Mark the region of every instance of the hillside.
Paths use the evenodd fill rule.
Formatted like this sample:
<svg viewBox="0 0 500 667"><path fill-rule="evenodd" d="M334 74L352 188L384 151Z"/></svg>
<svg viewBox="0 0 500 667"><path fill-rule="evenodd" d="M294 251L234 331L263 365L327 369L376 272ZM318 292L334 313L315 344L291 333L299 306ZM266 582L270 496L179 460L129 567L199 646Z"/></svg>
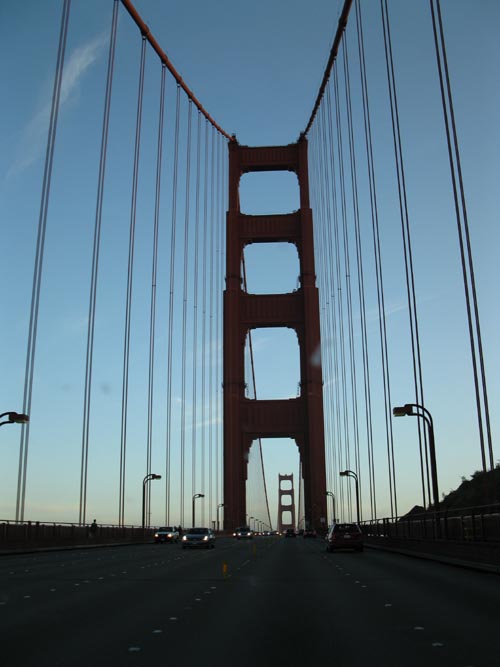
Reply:
<svg viewBox="0 0 500 667"><path fill-rule="evenodd" d="M472 475L471 479L464 478L460 486L443 497L440 504L440 509L451 509L494 504L500 503L500 466L498 466L489 472L477 471Z"/></svg>
<svg viewBox="0 0 500 667"><path fill-rule="evenodd" d="M442 496L440 503L440 510L448 510L448 511L471 507L478 507L487 505L500 504L500 463L492 470L487 472L477 471L472 475L470 479L462 478L462 482L458 488ZM422 514L426 511L422 506L416 505L408 513L403 516ZM432 506L429 506L428 511L432 511Z"/></svg>

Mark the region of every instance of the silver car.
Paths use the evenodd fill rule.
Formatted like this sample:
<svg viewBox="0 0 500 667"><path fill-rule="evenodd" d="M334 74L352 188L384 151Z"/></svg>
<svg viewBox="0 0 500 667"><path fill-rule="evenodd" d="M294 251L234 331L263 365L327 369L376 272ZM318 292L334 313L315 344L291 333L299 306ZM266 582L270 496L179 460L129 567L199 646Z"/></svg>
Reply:
<svg viewBox="0 0 500 667"><path fill-rule="evenodd" d="M202 527L195 527L188 530L182 537L182 548L215 548L215 533L210 528Z"/></svg>

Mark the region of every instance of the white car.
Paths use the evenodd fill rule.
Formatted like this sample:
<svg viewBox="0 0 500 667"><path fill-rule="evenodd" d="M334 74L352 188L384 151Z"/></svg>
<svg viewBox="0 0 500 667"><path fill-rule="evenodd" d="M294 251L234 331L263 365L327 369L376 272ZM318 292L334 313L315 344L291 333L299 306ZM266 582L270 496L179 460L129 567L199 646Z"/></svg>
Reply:
<svg viewBox="0 0 500 667"><path fill-rule="evenodd" d="M210 528L202 527L195 527L186 531L182 538L182 548L215 548L215 533Z"/></svg>
<svg viewBox="0 0 500 667"><path fill-rule="evenodd" d="M179 533L176 527L162 527L155 531L154 535L154 539L155 543L161 543L172 542L177 543L179 539Z"/></svg>

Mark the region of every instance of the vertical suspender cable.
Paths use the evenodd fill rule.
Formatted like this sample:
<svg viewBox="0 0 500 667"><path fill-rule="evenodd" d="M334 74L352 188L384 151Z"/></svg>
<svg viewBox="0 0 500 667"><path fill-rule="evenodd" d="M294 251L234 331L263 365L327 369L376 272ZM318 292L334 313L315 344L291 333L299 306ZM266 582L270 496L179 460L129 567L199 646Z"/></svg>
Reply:
<svg viewBox="0 0 500 667"><path fill-rule="evenodd" d="M220 329L220 298L221 294L220 275L220 229L222 217L221 187L221 136L217 135L216 180L216 279L215 321L215 342L216 346L215 351L216 356L215 363L215 467L215 504L218 505L221 497L219 490L219 412L220 404L219 400L220 396L219 388L220 384L219 372L220 368L220 347L219 343Z"/></svg>
<svg viewBox="0 0 500 667"><path fill-rule="evenodd" d="M366 322L366 314L364 276L361 237L357 175L355 152L350 84L350 75L348 55L348 50L346 45L347 35L345 35L343 42L344 72L349 143L351 180L352 184L353 208L355 228L355 238L358 285L358 294L360 309L360 327L361 331L364 387L367 447L369 479L371 518L376 518L375 478L374 467L371 400L371 393L369 367L368 342Z"/></svg>
<svg viewBox="0 0 500 667"><path fill-rule="evenodd" d="M328 311L331 323L331 335L333 355L333 368L332 373L333 385L335 390L332 397L334 408L335 422L336 426L334 430L334 475L339 472L342 466L343 443L341 411L341 401L339 393L340 379L338 346L340 342L337 333L338 329L335 284L335 261L332 235L326 225L330 226L335 218L335 205L334 192L331 193L330 183L334 184L334 176L330 178L328 166L331 162L327 156L327 147L331 145L331 110L327 99L327 104L321 105L320 112L323 117L322 130L319 142L320 148L320 164L324 182L323 186L325 207L325 216L324 243L328 256L326 265L327 292L330 296L330 307ZM339 507L344 507L344 485L339 483ZM326 120L324 116L328 116L328 125ZM327 142L327 134L330 138Z"/></svg>
<svg viewBox="0 0 500 667"><path fill-rule="evenodd" d="M362 519L362 474L360 462L359 431L359 425L357 403L357 386L356 367L354 349L354 337L351 282L350 277L350 255L349 238L347 222L347 212L343 146L342 121L340 109L340 99L337 68L334 69L335 102L337 121L337 146L339 165L340 191L341 197L342 227L346 291L347 325L349 348L349 363L350 377L354 447L355 468L358 476L360 508L360 515Z"/></svg>
<svg viewBox="0 0 500 667"><path fill-rule="evenodd" d="M119 500L119 525L124 525L125 501L126 467L127 423L130 342L132 296L136 217L138 180L142 114L146 44L146 40L143 35L141 46L141 55L136 125L133 175L129 243L125 325L123 367L122 400L121 432L120 467Z"/></svg>
<svg viewBox="0 0 500 667"><path fill-rule="evenodd" d="M333 409L329 406L332 394L330 387L333 382L333 375L331 371L331 347L333 340L329 328L328 306L329 300L329 294L325 264L326 243L324 241L325 232L324 197L324 192L322 188L321 160L319 135L322 112L320 111L319 121L312 126L311 145L312 166L311 175L311 193L314 202L315 216L314 232L315 236L315 250L319 279L319 296L323 303L322 309L325 315L320 320L322 329L321 330L322 360L325 365L326 408L325 412L326 418L326 428L325 432L326 438L327 476L329 489L332 489L332 472L333 468L332 451L333 434L332 421Z"/></svg>
<svg viewBox="0 0 500 667"><path fill-rule="evenodd" d="M330 347L333 341L329 325L328 296L329 292L326 279L325 258L326 244L324 240L325 229L323 191L321 187L321 177L319 173L320 159L318 152L318 143L319 124L322 118L322 113L320 112L319 120L313 125L310 142L311 168L311 193L315 211L315 222L314 226L316 263L319 277L319 291L322 315L320 320L321 324L321 339L325 393L325 430L326 452L326 468L327 486L331 491L334 485L332 444L333 440L333 410L330 406L332 393L333 375L331 368L331 358Z"/></svg>
<svg viewBox="0 0 500 667"><path fill-rule="evenodd" d="M227 198L228 176L228 154L226 148L226 142L222 134L221 137L222 148L221 155L221 211L220 238L220 312L221 360L220 364L221 372L221 380L219 384L220 400L220 422L223 423L223 394L222 383L223 373L222 369L223 357L222 353L223 341L223 298L225 274L225 223L224 225ZM221 489L219 498L224 501L223 493L224 469L223 444L223 428L221 428L220 444L221 452L219 465L220 469L220 483Z"/></svg>
<svg viewBox="0 0 500 667"><path fill-rule="evenodd" d="M108 59L106 89L100 155L97 197L94 233L93 252L89 306L84 397L84 403L82 437L82 450L80 484L79 524L85 524L86 520L89 439L93 355L97 285L103 200L105 171L113 75L118 15L118 0L114 0Z"/></svg>
<svg viewBox="0 0 500 667"><path fill-rule="evenodd" d="M167 388L166 411L166 484L165 511L165 521L166 525L170 524L171 478L171 448L172 422L171 418L172 410L172 367L174 324L175 266L176 238L177 204L178 159L179 137L180 97L180 86L177 84L175 127L173 168L172 189L171 238L170 255L169 298L169 308L167 366Z"/></svg>
<svg viewBox="0 0 500 667"><path fill-rule="evenodd" d="M150 329L149 364L148 387L147 447L146 460L146 475L151 474L152 452L154 381L155 341L156 317L157 268L158 262L158 246L161 188L164 120L165 87L166 69L162 63L161 73L159 118L158 127L157 158L156 175L155 205L153 233L152 273L151 286ZM150 485L146 484L145 489L145 495L147 524L149 527L151 504Z"/></svg>
<svg viewBox="0 0 500 667"><path fill-rule="evenodd" d="M31 405L37 334L38 317L47 219L58 114L68 27L70 6L70 0L65 0L63 6L56 66L44 170L42 193L39 216L36 253L33 280L26 365L23 405L23 411L26 415L31 413ZM20 440L19 465L16 507L16 521L24 521L24 515L28 456L29 438L29 422L22 425Z"/></svg>
<svg viewBox="0 0 500 667"><path fill-rule="evenodd" d="M356 0L356 15L358 31L358 47L359 51L361 75L366 148L366 153L368 165L372 226L377 288L377 296L379 315L379 326L384 394L386 435L391 516L397 516L397 500L395 478L395 472L393 462L393 436L390 409L391 400L386 328L385 305L378 219L378 212L372 142L371 135L371 127L364 50L364 43L360 2Z"/></svg>
<svg viewBox="0 0 500 667"><path fill-rule="evenodd" d="M406 191L406 183L399 121L399 117L390 28L387 0L381 0L381 6L386 64L390 103L395 158L402 232L409 317L412 353L415 394L415 400L417 404L424 405L422 370L421 361L417 310L409 218ZM424 459L422 449L422 437L421 420L416 420L418 429L423 506L426 507L424 471ZM427 449L427 439L424 429L425 464L428 492L428 496L430 499L430 482Z"/></svg>
<svg viewBox="0 0 500 667"><path fill-rule="evenodd" d="M257 400L257 395L256 380L253 349L252 332L250 329L248 335L249 355L250 369L252 380L252 389L251 398ZM262 440L259 436L258 441L259 457L260 461L265 495L265 500L269 522L270 520L270 516L266 482L265 475L263 455L262 444ZM247 282L245 258L243 254L242 260L243 282L243 288L246 293L247 291Z"/></svg>
<svg viewBox="0 0 500 667"><path fill-rule="evenodd" d="M323 213L320 204L320 194L318 190L318 178L317 143L316 139L317 131L317 122L313 127L309 138L310 176L311 199L315 213L315 217L313 229L314 238L315 261L317 269L320 306L321 348L323 364L324 384L325 419L325 455L327 488L331 490L331 482L330 429L330 421L331 411L328 406L330 393L329 388L330 383L329 364L330 355L328 353L329 337L327 332L325 310L324 304L327 293L324 287L324 279L323 256L324 247L320 240L322 235Z"/></svg>
<svg viewBox="0 0 500 667"><path fill-rule="evenodd" d="M348 417L348 407L346 381L345 350L345 343L343 305L343 298L340 251L340 243L338 215L337 175L335 167L333 116L331 104L330 84L326 89L326 100L328 115L328 133L329 159L327 164L331 164L333 201L332 204L335 259L337 306L337 328L339 339L340 372L339 381L341 385L343 438L345 467L350 470L350 443ZM347 484L347 502L349 515L352 521L352 484ZM343 481L348 482L344 477Z"/></svg>
<svg viewBox="0 0 500 667"><path fill-rule="evenodd" d="M189 242L190 206L191 153L192 103L189 99L188 106L188 115L186 167L185 202L184 254L183 293L182 334L182 362L181 411L181 428L180 443L181 447L180 458L180 517L181 525L185 524L184 507L185 463L186 398L186 341L187 319L188 291Z"/></svg>
<svg viewBox="0 0 500 667"><path fill-rule="evenodd" d="M198 352L197 348L198 342L198 293L199 271L200 204L200 188L201 178L200 173L201 169L200 164L201 159L200 155L201 151L201 112L198 113L197 134L196 159L196 177L195 214L194 245L194 265L193 288L193 343L192 358L193 362L192 379L192 401L193 405L192 420L192 440L191 444L192 452L191 456L192 460L192 496L197 492L196 487L197 439L197 402Z"/></svg>
<svg viewBox="0 0 500 667"><path fill-rule="evenodd" d="M490 469L494 468L493 452L486 381L475 280L464 187L452 96L440 4L439 0L430 0L437 63L438 67L443 111L445 124L458 230L464 286L466 301L471 353L473 367L477 413L483 471L486 471L486 459L484 442L483 413L486 424ZM483 406L481 401L476 353L479 357ZM436 23L436 12L438 16L439 28L439 38ZM471 308L471 298L474 310L474 323ZM464 236L467 249L467 260L465 255Z"/></svg>
<svg viewBox="0 0 500 667"><path fill-rule="evenodd" d="M201 443L201 493L205 494L205 482L206 478L205 471L206 426L205 421L206 412L205 408L206 372L206 333L207 273L207 245L208 223L208 162L209 152L208 121L205 125L204 175L203 225L203 247L202 280L203 295L202 302L202 356L201 395L201 420L202 424ZM202 521L205 522L205 503L202 501Z"/></svg>
<svg viewBox="0 0 500 667"><path fill-rule="evenodd" d="M210 179L211 183L210 192L210 253L209 274L210 278L209 283L209 382L208 386L209 418L209 461L208 470L209 474L208 497L208 510L209 522L213 512L213 430L213 376L214 372L213 363L213 326L214 304L214 284L215 248L214 244L215 226L214 214L215 200L215 130L212 126L211 132L210 167Z"/></svg>

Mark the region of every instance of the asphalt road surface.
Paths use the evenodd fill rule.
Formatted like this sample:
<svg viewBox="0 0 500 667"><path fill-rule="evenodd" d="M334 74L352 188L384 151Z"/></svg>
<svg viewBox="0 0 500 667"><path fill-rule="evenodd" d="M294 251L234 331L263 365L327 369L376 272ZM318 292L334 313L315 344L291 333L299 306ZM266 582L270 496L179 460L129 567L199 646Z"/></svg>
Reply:
<svg viewBox="0 0 500 667"><path fill-rule="evenodd" d="M244 542L220 537L214 550L182 550L180 544L138 545L0 557L0 661L3 667L101 667L160 665L249 666L311 665L393 667L500 667L500 576L367 549L362 553L344 552L326 553L321 539L258 537Z"/></svg>

